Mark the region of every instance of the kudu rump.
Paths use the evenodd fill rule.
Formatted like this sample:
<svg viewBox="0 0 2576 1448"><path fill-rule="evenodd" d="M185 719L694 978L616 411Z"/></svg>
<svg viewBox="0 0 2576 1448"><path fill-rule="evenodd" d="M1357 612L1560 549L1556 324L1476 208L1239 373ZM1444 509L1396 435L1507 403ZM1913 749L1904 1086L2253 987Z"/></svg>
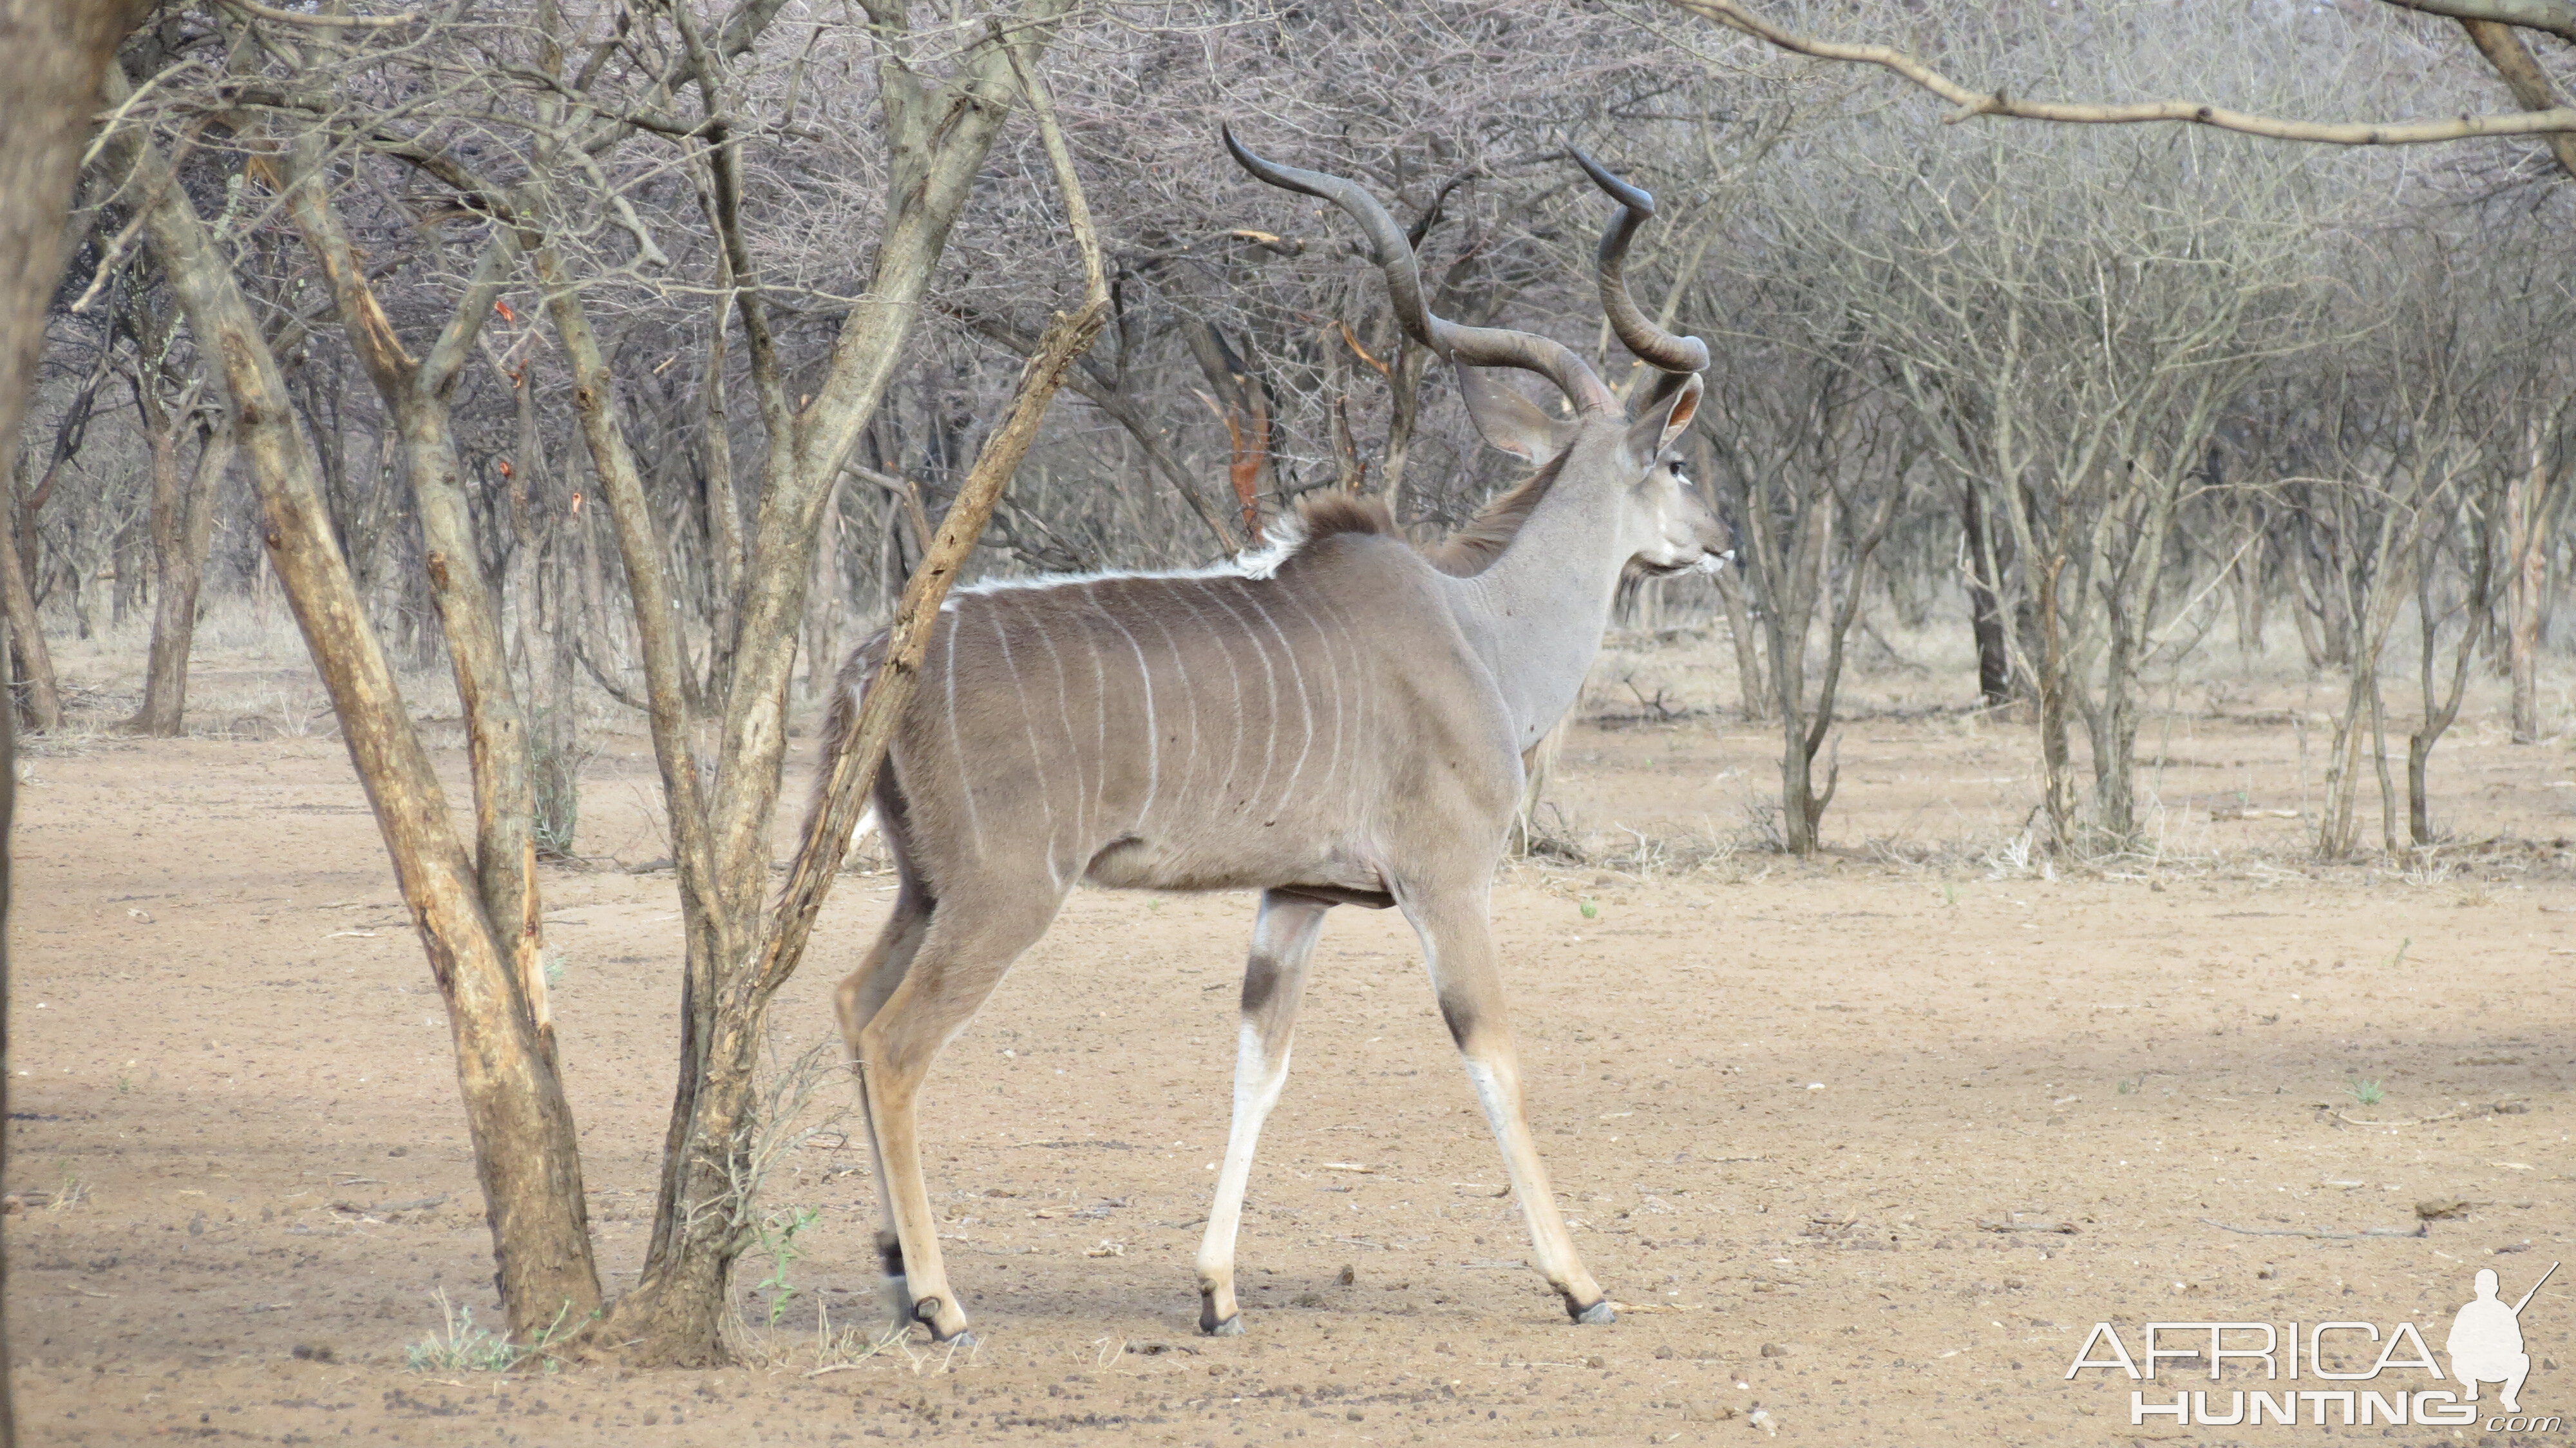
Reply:
<svg viewBox="0 0 2576 1448"><path fill-rule="evenodd" d="M893 910L865 961L839 988L838 1015L854 1060L888 1225L879 1238L893 1304L949 1341L968 1325L944 1268L920 1160L917 1100L932 1059L1050 924L1071 886L1262 892L1244 985L1232 1126L1198 1262L1203 1332L1239 1334L1234 1248L1257 1137L1285 1082L1295 1016L1324 917L1337 903L1399 908L1419 934L1427 969L1535 1243L1536 1265L1578 1323L1610 1322L1613 1309L1578 1258L1529 1132L1488 922L1488 893L1523 780L1523 756L1573 705L1595 655L1624 569L1670 572L1717 561L1726 534L1667 452L1700 403L1706 346L1656 329L1626 297L1620 262L1653 200L1576 154L1620 208L1598 253L1602 306L1628 349L1663 373L1634 418L1576 353L1534 333L1456 325L1429 313L1404 231L1354 181L1263 161L1227 135L1234 159L1263 182L1334 202L1365 230L1406 332L1450 361L1483 437L1539 469L1427 555L1408 545L1383 507L1342 494L1308 500L1266 553L1204 572L1019 580L963 590L943 611L873 801L901 877ZM842 674L826 747L845 748L883 639L861 646ZM1573 404L1561 421L1476 368L1535 371Z"/></svg>

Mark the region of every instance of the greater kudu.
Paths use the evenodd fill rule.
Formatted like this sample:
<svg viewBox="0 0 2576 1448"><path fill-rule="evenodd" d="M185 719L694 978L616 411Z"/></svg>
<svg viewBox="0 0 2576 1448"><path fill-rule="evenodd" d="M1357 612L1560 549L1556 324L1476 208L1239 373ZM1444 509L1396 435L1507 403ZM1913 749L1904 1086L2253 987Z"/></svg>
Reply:
<svg viewBox="0 0 2576 1448"><path fill-rule="evenodd" d="M890 919L837 998L873 1145L888 1227L879 1240L895 1308L953 1340L967 1321L945 1274L919 1158L916 1097L932 1060L1049 924L1076 880L1119 888L1262 891L1243 993L1233 1122L1198 1263L1204 1332L1240 1333L1232 1260L1253 1149L1286 1075L1293 1021L1324 915L1337 903L1400 908L1419 934L1432 983L1534 1239L1537 1266L1578 1323L1610 1322L1612 1308L1578 1258L1530 1136L1488 923L1488 896L1530 748L1570 709L1594 659L1623 569L1671 572L1716 560L1726 535L1667 451L1699 405L1705 346L1655 329L1625 297L1618 262L1653 202L1576 154L1621 205L1599 255L1604 308L1630 350L1666 372L1635 420L1579 355L1534 333L1456 325L1429 313L1404 231L1353 181L1262 161L1227 135L1234 158L1264 182L1334 201L1364 228L1407 332L1457 365L1472 414L1487 440L1541 467L1429 558L1406 543L1383 508L1342 494L1307 503L1267 554L1203 572L1008 581L964 590L944 610L873 800L901 878ZM841 677L826 747L844 749L882 640L860 647ZM1553 381L1574 407L1561 421L1474 368L1523 368Z"/></svg>

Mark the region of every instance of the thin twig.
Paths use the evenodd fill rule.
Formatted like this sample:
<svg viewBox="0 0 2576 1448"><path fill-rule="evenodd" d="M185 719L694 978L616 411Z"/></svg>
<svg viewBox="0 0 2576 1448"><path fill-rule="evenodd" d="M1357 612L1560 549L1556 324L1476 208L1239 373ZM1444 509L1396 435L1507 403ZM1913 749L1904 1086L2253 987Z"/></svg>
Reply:
<svg viewBox="0 0 2576 1448"><path fill-rule="evenodd" d="M2390 1238L2413 1238L2429 1236L2428 1228L2419 1223L2415 1228L2366 1228L2356 1232L2339 1232L2316 1228L2263 1228L2239 1226L2207 1218L2198 1218L2201 1223L2233 1233L2247 1235L2336 1240L2354 1240L2371 1237Z"/></svg>
<svg viewBox="0 0 2576 1448"><path fill-rule="evenodd" d="M2334 1119L2349 1125L2376 1128L2391 1128L2411 1126L2458 1118L2465 1113L2459 1109L2429 1117L2400 1121L2374 1121L2348 1117L2339 1111L2329 1110L2328 1114Z"/></svg>

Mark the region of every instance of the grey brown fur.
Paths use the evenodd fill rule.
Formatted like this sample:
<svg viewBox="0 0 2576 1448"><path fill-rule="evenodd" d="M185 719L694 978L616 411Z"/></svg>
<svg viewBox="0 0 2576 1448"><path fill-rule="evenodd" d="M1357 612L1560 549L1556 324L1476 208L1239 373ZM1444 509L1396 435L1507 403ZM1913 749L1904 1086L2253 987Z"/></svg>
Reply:
<svg viewBox="0 0 2576 1448"><path fill-rule="evenodd" d="M1259 1131L1285 1080L1293 1021L1324 916L1338 902L1400 908L1417 930L1439 1004L1500 1147L1545 1276L1578 1322L1608 1321L1609 1304L1576 1255L1529 1134L1487 921L1487 894L1522 781L1522 757L1574 703L1625 568L1679 569L1712 560L1725 535L1665 451L1698 404L1699 380L1688 375L1633 421L1552 342L1406 316L1454 360L1544 369L1583 409L1564 422L1470 371L1469 404L1488 439L1542 466L1459 535L1424 552L1409 546L1381 506L1337 494L1309 501L1268 558L1203 573L1038 580L963 591L943 612L877 786L876 815L899 866L897 901L873 949L838 995L878 1164L891 1288L903 1310L949 1340L967 1326L944 1272L919 1156L916 1099L932 1059L1046 928L1077 880L1114 888L1262 891L1243 997L1234 1122L1198 1264L1204 1331L1240 1332L1232 1269L1242 1199ZM826 747L842 748L879 646L872 640L845 668ZM1237 151L1254 173L1296 190L1339 183ZM1393 231L1382 210L1355 189L1330 194L1377 238ZM1379 245L1401 313L1411 252Z"/></svg>

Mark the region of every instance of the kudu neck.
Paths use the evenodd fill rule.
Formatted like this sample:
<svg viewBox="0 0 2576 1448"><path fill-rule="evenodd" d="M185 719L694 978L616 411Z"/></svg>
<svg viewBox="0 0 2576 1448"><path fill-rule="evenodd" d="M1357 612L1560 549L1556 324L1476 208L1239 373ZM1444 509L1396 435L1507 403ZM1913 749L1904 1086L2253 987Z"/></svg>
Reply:
<svg viewBox="0 0 2576 1448"><path fill-rule="evenodd" d="M1599 649L1628 552L1619 515L1618 482L1610 469L1585 466L1587 458L1568 458L1565 473L1534 508L1514 538L1488 568L1459 582L1457 611L1461 627L1494 674L1514 724L1520 749L1534 745L1573 707Z"/></svg>

